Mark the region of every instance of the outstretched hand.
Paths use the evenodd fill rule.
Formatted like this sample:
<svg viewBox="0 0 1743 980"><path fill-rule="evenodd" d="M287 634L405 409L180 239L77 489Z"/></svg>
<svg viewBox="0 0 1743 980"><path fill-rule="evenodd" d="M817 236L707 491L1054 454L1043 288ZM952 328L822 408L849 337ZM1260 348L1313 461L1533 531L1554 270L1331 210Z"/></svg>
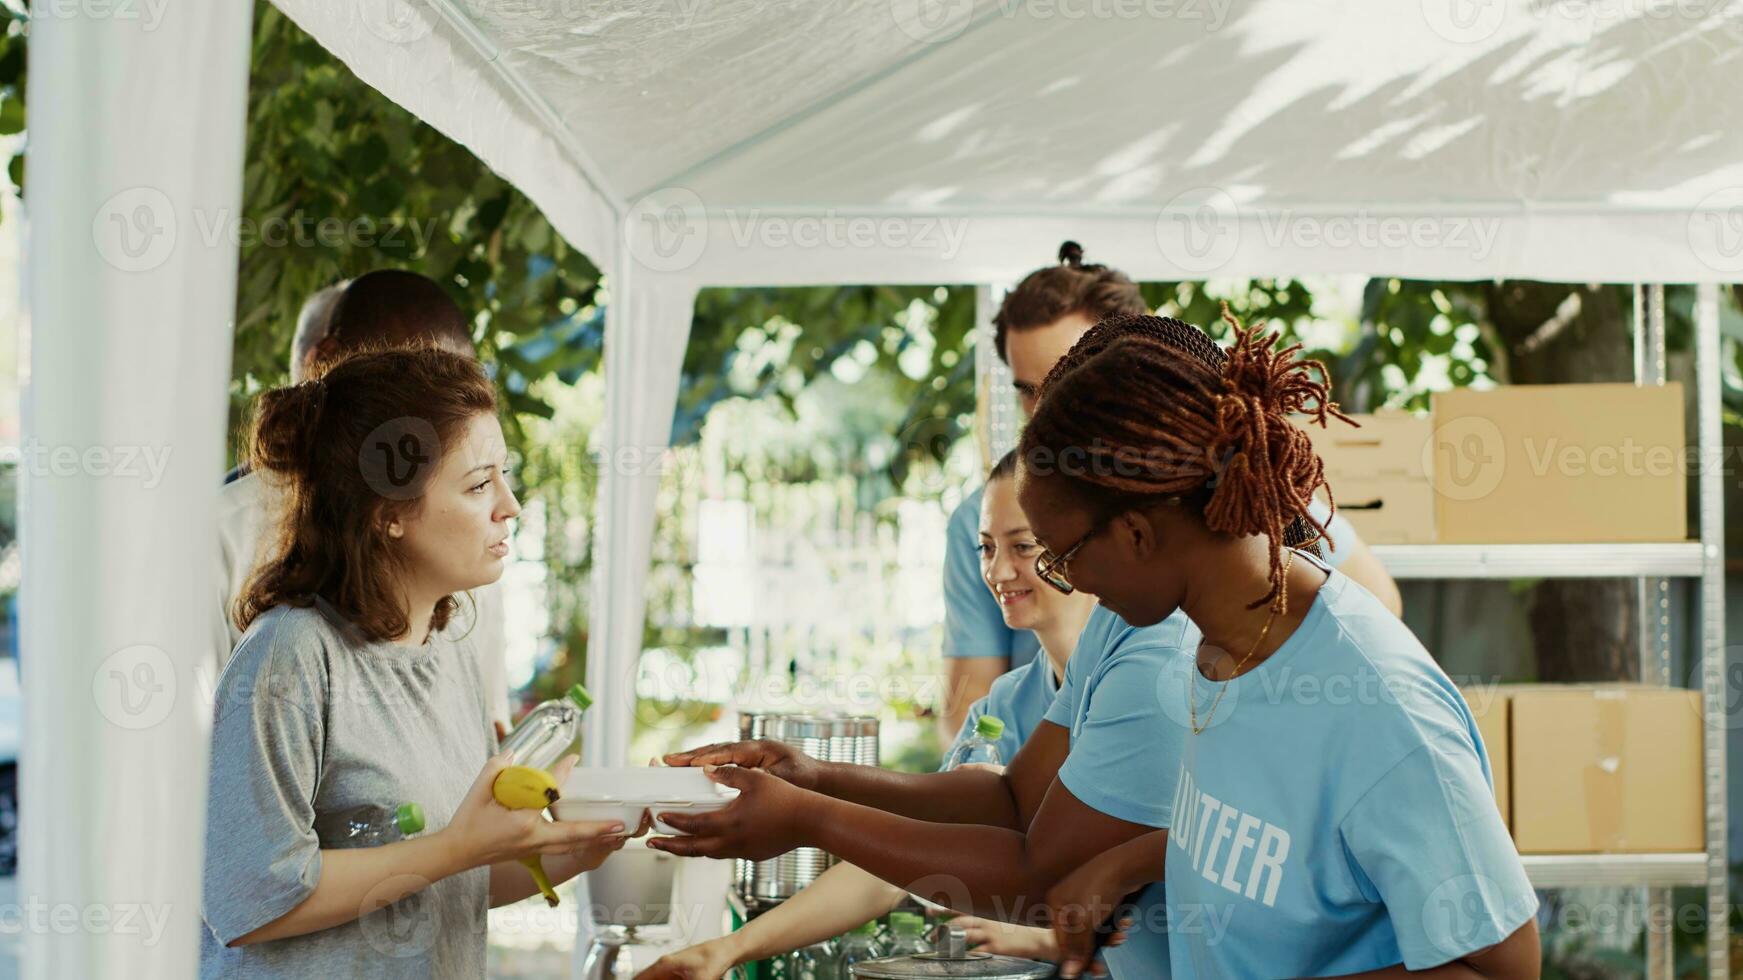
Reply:
<svg viewBox="0 0 1743 980"><path fill-rule="evenodd" d="M815 759L784 743L772 740L764 739L724 743L717 743L686 751L665 755L664 760L668 766L734 766L765 771L803 789L816 790L820 765Z"/></svg>
<svg viewBox="0 0 1743 980"><path fill-rule="evenodd" d="M647 846L677 855L767 860L809 843L805 830L815 796L763 771L732 766L710 767L707 775L718 783L738 789L739 797L722 809L708 813L656 812L657 819L689 836L650 838Z"/></svg>

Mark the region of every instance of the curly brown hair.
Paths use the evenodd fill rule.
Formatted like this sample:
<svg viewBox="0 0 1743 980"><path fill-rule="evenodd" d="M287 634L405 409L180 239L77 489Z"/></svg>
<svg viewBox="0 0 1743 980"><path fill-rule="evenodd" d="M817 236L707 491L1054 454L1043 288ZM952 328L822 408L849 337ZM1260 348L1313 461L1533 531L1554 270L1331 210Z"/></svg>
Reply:
<svg viewBox="0 0 1743 980"><path fill-rule="evenodd" d="M1265 534L1269 542L1269 591L1249 605L1286 609L1282 553L1299 521L1307 523L1316 537L1326 537L1326 524L1314 519L1308 509L1316 489L1327 486L1322 463L1307 436L1288 416L1302 414L1323 427L1331 417L1355 424L1331 400L1324 364L1298 358L1300 344L1277 350L1278 334L1241 326L1225 309L1224 318L1235 328L1236 344L1225 352L1196 326L1157 317L1122 318L1093 329L1047 378L1036 412L1024 432L1019 450L1024 461L1080 458L1085 465L1038 468L1066 479L1073 493L1095 513L1105 514L1164 497L1180 497L1210 530L1240 537Z"/></svg>
<svg viewBox="0 0 1743 980"><path fill-rule="evenodd" d="M241 630L276 605L311 606L317 596L330 604L370 641L384 641L407 634L409 627L396 584L405 571L404 558L386 529L392 521L416 512L429 477L438 469L441 447L457 445L470 419L497 411L494 390L477 361L430 346L411 349L383 349L354 354L330 368L319 379L265 392L257 404L251 447L252 465L284 492L270 540L232 612ZM369 463L371 448L384 439L395 445L408 433L433 433L437 446L422 448L434 464L414 468L405 486L385 487ZM459 605L452 595L438 602L429 628L443 629Z"/></svg>

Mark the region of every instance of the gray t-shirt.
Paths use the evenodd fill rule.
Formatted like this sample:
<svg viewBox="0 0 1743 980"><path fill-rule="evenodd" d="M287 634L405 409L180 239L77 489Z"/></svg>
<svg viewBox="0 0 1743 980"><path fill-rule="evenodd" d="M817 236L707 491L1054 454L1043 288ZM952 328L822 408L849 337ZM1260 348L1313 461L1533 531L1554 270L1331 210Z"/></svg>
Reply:
<svg viewBox="0 0 1743 980"><path fill-rule="evenodd" d="M321 872L321 850L313 827L316 816L364 805L421 804L428 835L446 826L494 748L477 657L465 638L436 634L421 648L365 641L329 606L319 600L314 608L274 607L251 625L218 682L209 776L201 961L202 978L477 978L485 974L489 868L477 868L446 878L357 920L306 935L230 948L224 945L280 917L311 895Z"/></svg>

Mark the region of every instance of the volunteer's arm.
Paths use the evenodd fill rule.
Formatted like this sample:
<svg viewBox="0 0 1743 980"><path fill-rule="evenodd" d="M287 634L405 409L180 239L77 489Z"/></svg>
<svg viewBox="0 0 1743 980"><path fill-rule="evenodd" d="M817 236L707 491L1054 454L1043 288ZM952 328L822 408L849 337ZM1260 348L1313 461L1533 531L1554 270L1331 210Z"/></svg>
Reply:
<svg viewBox="0 0 1743 980"><path fill-rule="evenodd" d="M903 899L905 892L850 864L836 864L798 893L729 934L665 955L637 976L637 980L717 980L733 967L748 962L759 961L832 938L890 911Z"/></svg>
<svg viewBox="0 0 1743 980"><path fill-rule="evenodd" d="M666 813L660 817L690 837L652 839L650 846L679 855L764 860L800 846L819 847L899 887L944 906L978 915L1031 924L1044 922L1046 893L1057 881L1098 854L1150 831L1150 827L1113 818L1079 801L1061 782L1053 781L1027 833L1002 826L935 823L911 818L805 790L768 773L745 768L727 767L710 770L711 777L741 791L729 807L707 814Z"/></svg>
<svg viewBox="0 0 1743 980"><path fill-rule="evenodd" d="M1058 953L1059 975L1066 978L1077 977L1093 954L1094 928L1110 919L1120 900L1164 876L1168 830L1155 830L1137 836L1095 855L1062 878L1048 893L1047 902ZM1105 972L1098 962L1092 970L1098 975Z"/></svg>
<svg viewBox="0 0 1743 980"><path fill-rule="evenodd" d="M980 824L1015 829L1028 827L1070 749L1069 734L1060 726L1046 721L1037 727L1002 774L984 769L968 769L922 774L901 773L875 767L818 761L781 742L763 740L718 744L665 756L669 766L736 766L763 770L800 788L840 800L927 822Z"/></svg>

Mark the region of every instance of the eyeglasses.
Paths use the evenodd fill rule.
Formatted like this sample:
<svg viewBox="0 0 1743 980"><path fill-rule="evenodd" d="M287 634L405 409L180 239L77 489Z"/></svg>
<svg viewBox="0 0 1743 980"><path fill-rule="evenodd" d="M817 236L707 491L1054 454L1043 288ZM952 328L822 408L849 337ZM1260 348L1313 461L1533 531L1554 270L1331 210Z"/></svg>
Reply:
<svg viewBox="0 0 1743 980"><path fill-rule="evenodd" d="M1108 525L1117 514L1111 514L1098 519L1078 541L1060 554L1056 555L1044 547L1036 560L1035 569L1037 575L1047 584L1063 594L1069 595L1076 591L1067 576L1067 564L1091 539Z"/></svg>
<svg viewBox="0 0 1743 980"><path fill-rule="evenodd" d="M1096 535L1106 528L1122 513L1153 504L1176 506L1182 503L1183 497L1177 493L1130 500L1125 506L1108 513L1097 519L1080 539L1062 553L1056 555L1044 546L1041 554L1036 559L1035 570L1038 577L1062 594L1070 595L1076 591L1068 577L1068 562Z"/></svg>

